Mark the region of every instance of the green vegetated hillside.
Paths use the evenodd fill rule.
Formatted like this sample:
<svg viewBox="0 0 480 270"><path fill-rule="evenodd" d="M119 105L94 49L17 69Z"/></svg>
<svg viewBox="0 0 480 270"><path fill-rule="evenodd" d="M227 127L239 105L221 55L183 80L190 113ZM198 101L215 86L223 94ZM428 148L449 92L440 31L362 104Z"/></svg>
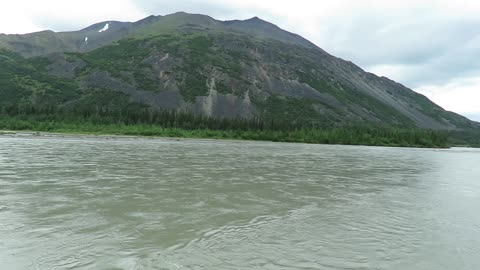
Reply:
<svg viewBox="0 0 480 270"><path fill-rule="evenodd" d="M206 16L179 13L167 16L150 17L135 23L109 22L109 31L97 32L107 23L101 23L80 31L64 33L43 32L21 36L0 36L0 86L0 107L3 118L3 128L15 126L9 119L24 120L29 128L40 128L31 124L40 121L64 122L68 125L77 122L112 124L138 124L162 126L166 128L233 130L289 131L300 130L361 130L369 139L356 140L364 144L389 144L375 141L373 129L394 130L390 137L399 137L389 143L396 145L422 145L415 139L401 141L399 134L408 130L413 134L423 129L442 131L455 130L455 134L471 133L478 128L478 124L456 114L444 110L423 96L393 81L365 72L353 64L330 55L304 39L257 18L244 21L221 22ZM457 142L471 141L471 136L457 136ZM326 142L319 138L303 140L307 142ZM423 133L431 142L437 139ZM339 143L353 143L353 139L345 140Z"/></svg>

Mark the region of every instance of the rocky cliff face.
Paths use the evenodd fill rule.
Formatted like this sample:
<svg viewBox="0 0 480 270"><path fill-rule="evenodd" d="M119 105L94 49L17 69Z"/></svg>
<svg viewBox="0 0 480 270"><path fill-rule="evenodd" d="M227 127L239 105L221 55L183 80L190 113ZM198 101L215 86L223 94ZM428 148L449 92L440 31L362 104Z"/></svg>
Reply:
<svg viewBox="0 0 480 270"><path fill-rule="evenodd" d="M20 36L0 35L1 58L4 78L0 80L0 95L8 96L0 105L6 106L11 103L28 102L34 95L38 106L44 104L66 108L78 106L105 106L106 102L99 93L105 92L117 94L127 98L129 103L156 109L180 110L214 117L241 118L261 117L296 122L300 121L331 125L366 123L376 125L414 127L434 129L457 129L474 127L478 125L461 116L444 110L423 96L391 80L367 73L354 64L332 56L301 37L283 30L274 25L257 18L244 21L217 21L207 16L179 13L166 16L152 16L135 23L113 22L103 22L76 32L56 33L49 31ZM64 82L63 89L57 82ZM14 55L11 50L23 56Z"/></svg>

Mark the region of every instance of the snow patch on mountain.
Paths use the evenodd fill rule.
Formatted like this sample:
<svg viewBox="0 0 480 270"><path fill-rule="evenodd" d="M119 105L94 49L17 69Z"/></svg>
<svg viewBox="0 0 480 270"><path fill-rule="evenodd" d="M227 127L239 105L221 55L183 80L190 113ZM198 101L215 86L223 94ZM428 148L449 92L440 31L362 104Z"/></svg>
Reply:
<svg viewBox="0 0 480 270"><path fill-rule="evenodd" d="M88 37L85 37L84 41L87 46L88 44Z"/></svg>
<svg viewBox="0 0 480 270"><path fill-rule="evenodd" d="M106 23L104 27L100 30L97 32L101 33L107 31L109 28L109 23Z"/></svg>

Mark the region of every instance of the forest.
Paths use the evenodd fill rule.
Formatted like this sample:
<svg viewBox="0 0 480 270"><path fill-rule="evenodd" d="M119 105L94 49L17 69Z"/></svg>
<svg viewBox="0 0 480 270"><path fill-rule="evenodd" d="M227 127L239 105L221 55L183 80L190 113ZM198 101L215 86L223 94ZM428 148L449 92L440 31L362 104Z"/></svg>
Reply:
<svg viewBox="0 0 480 270"><path fill-rule="evenodd" d="M66 111L51 107L37 108L33 106L9 106L0 108L0 129L7 130L23 130L47 132L101 134L147 136L180 137L226 139L259 140L265 141L355 145L385 146L400 147L421 147L444 148L449 146L449 138L447 133L428 130L356 125L339 127L317 123L297 121L293 123L273 119L265 120L261 118L247 119L219 119L182 112L165 110L158 111L147 108L131 110L127 108L112 111L105 108L86 109L79 111Z"/></svg>

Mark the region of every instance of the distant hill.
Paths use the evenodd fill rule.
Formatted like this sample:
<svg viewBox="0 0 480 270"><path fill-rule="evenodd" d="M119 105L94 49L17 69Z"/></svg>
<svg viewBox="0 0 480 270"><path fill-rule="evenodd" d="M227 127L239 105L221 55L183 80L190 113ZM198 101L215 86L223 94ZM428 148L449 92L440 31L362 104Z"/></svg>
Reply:
<svg viewBox="0 0 480 270"><path fill-rule="evenodd" d="M300 36L283 30L272 24L255 17L249 20L219 21L207 16L183 13L177 13L165 16L151 16L134 23L110 21L98 23L79 31L58 33L47 31L23 35L0 35L0 110L15 107L71 111L121 110L127 108L132 111L145 109L181 111L218 118L247 118L278 119L288 122L300 122L328 126L342 126L354 124L363 124L393 127L413 127L442 130L455 130L477 128L479 124L455 113L446 111L425 97L392 80L366 72L354 64L331 55Z"/></svg>

